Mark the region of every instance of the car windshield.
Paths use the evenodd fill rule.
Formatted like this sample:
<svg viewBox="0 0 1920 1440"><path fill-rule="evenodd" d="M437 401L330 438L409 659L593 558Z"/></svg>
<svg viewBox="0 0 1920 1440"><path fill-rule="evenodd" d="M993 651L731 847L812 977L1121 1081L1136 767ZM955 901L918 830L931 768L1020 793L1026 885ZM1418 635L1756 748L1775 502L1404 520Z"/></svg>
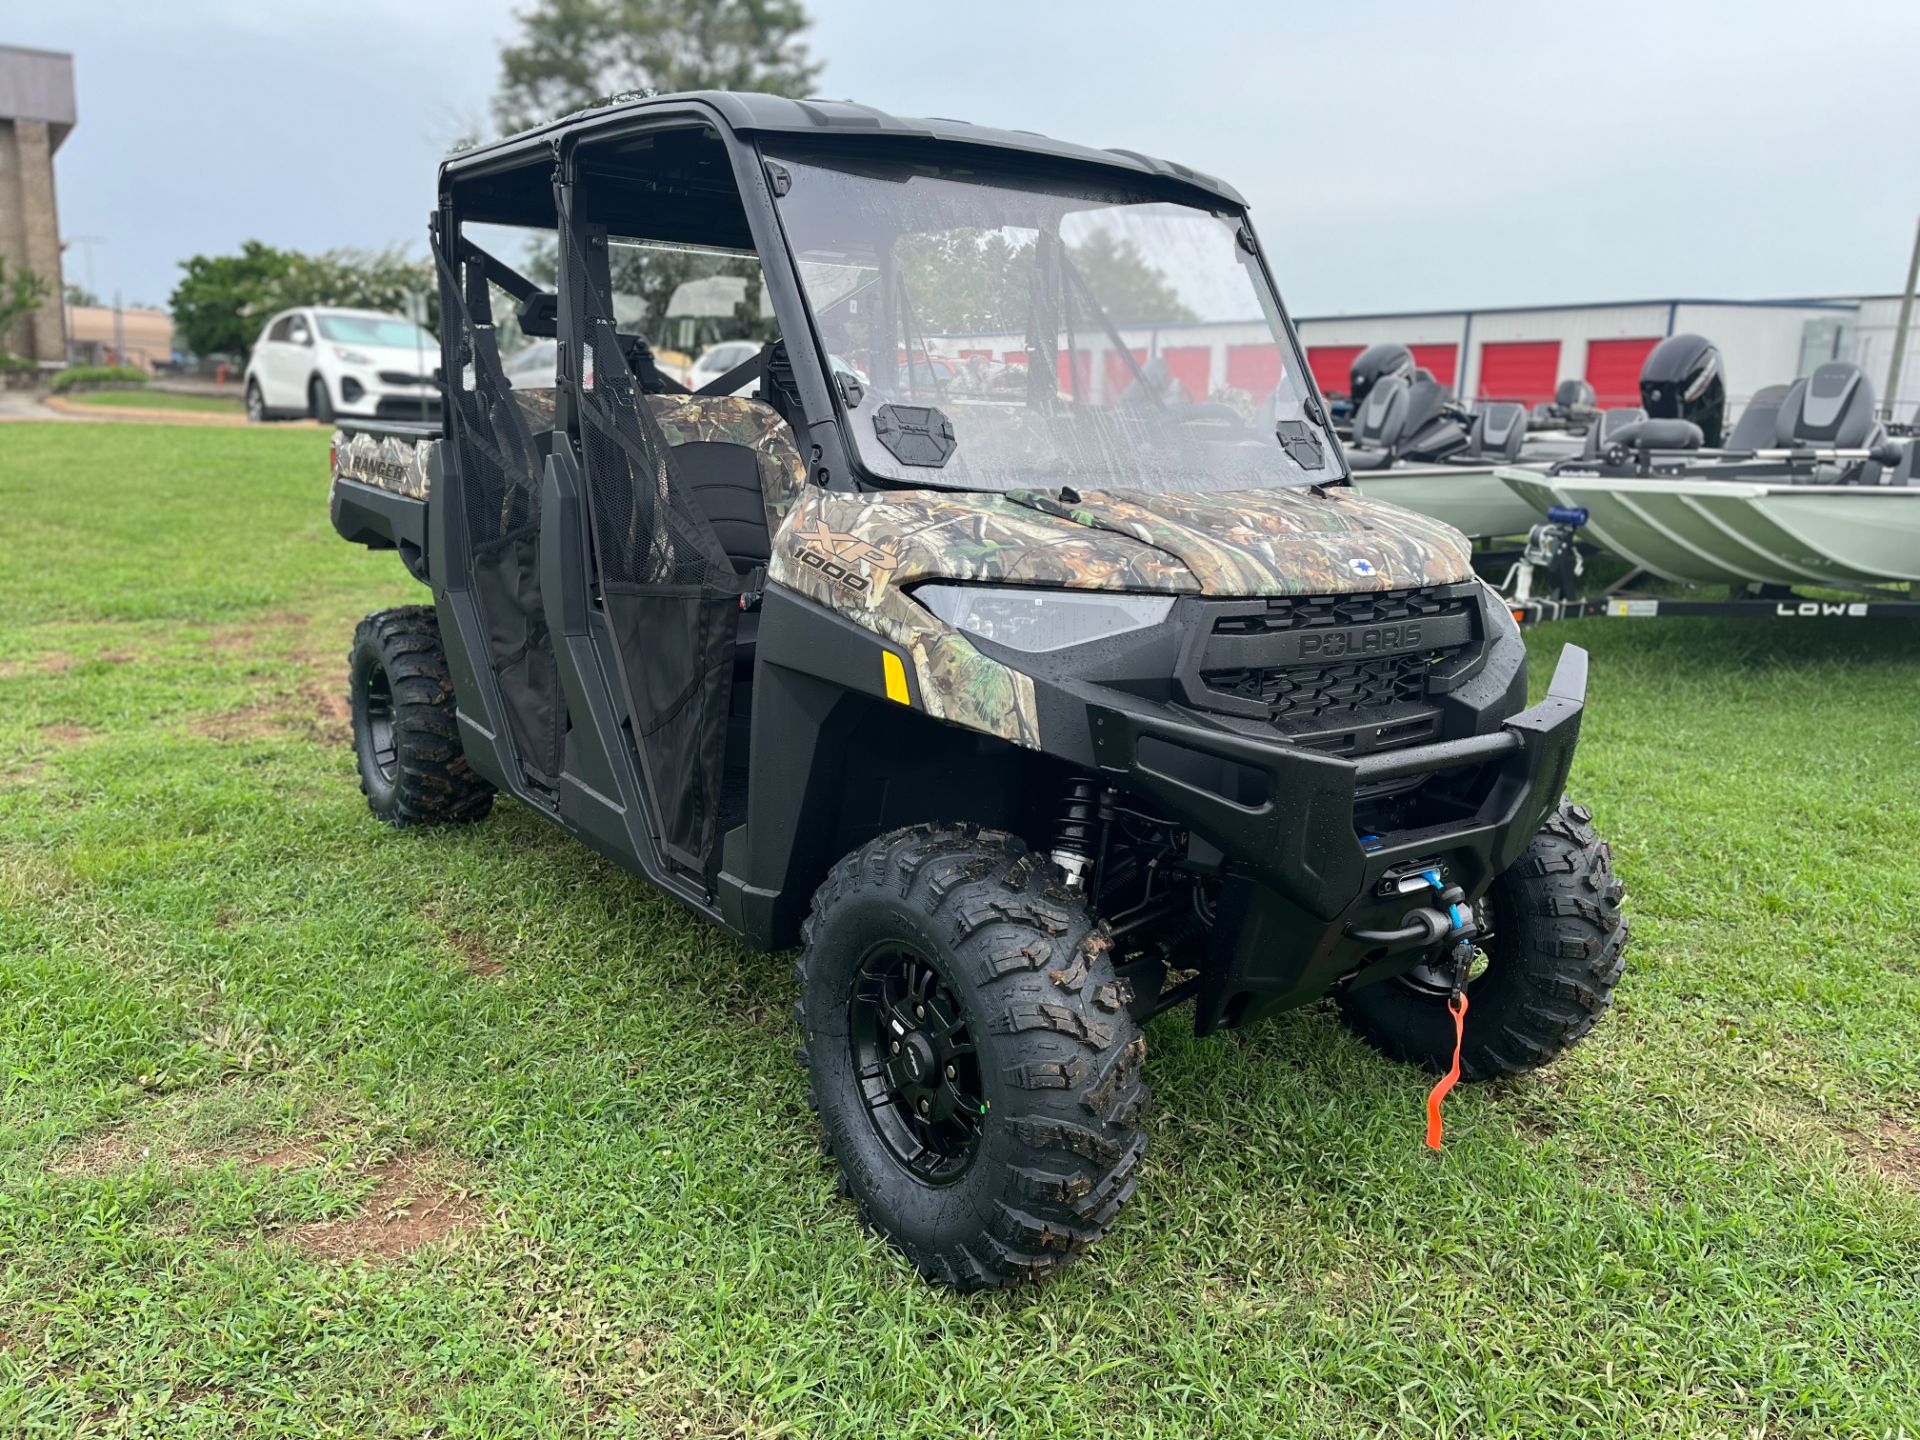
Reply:
<svg viewBox="0 0 1920 1440"><path fill-rule="evenodd" d="M435 350L439 342L428 332L413 322L397 316L360 315L320 312L315 317L322 338L338 343Z"/></svg>
<svg viewBox="0 0 1920 1440"><path fill-rule="evenodd" d="M790 178L778 206L823 347L858 375L839 386L854 440L872 474L911 485L988 491L1073 486L1154 491L1212 491L1337 480L1344 472L1277 304L1244 239L1241 216L1128 191L1123 182L1035 184L1013 174L816 154L780 159Z"/></svg>

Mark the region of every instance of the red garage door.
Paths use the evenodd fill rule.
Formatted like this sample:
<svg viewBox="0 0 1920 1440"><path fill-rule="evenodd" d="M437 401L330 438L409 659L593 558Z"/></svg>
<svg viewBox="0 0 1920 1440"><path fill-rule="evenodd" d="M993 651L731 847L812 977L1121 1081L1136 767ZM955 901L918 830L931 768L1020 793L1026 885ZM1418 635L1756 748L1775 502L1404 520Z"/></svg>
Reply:
<svg viewBox="0 0 1920 1440"><path fill-rule="evenodd" d="M1227 384L1246 392L1258 401L1266 398L1279 385L1283 370L1280 354L1271 343L1229 347L1227 359Z"/></svg>
<svg viewBox="0 0 1920 1440"><path fill-rule="evenodd" d="M1482 346L1478 388L1479 399L1515 401L1528 404L1540 403L1551 399L1557 384L1560 344L1558 340L1489 343Z"/></svg>
<svg viewBox="0 0 1920 1440"><path fill-rule="evenodd" d="M1211 356L1211 348L1203 346L1169 347L1160 353L1171 376L1181 384L1192 401L1203 401L1208 397Z"/></svg>
<svg viewBox="0 0 1920 1440"><path fill-rule="evenodd" d="M1456 382L1458 351L1457 346L1451 343L1429 343L1409 346L1416 365L1428 369L1440 384L1452 388Z"/></svg>
<svg viewBox="0 0 1920 1440"><path fill-rule="evenodd" d="M1601 407L1630 406L1640 404L1639 376L1647 354L1660 342L1658 337L1589 340L1585 377L1596 393L1597 402Z"/></svg>
<svg viewBox="0 0 1920 1440"><path fill-rule="evenodd" d="M1346 395L1350 390L1350 373L1352 361L1361 353L1364 347L1356 345L1319 345L1309 347L1307 353L1309 367L1320 390L1324 393L1337 392Z"/></svg>

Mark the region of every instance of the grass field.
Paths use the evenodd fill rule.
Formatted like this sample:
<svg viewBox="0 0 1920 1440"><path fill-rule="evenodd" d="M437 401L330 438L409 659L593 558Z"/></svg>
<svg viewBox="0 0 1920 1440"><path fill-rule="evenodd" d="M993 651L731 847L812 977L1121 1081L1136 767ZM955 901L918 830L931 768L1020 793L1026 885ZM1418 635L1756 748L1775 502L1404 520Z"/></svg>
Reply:
<svg viewBox="0 0 1920 1440"><path fill-rule="evenodd" d="M238 416L243 413L243 406L238 399L223 396L180 393L147 388L85 391L67 397L77 406L125 409L165 410L223 414Z"/></svg>
<svg viewBox="0 0 1920 1440"><path fill-rule="evenodd" d="M1615 1009L1582 1049L1534 1079L1455 1093L1442 1155L1420 1148L1423 1080L1367 1051L1319 1007L1204 1043L1167 1016L1149 1030L1154 1140L1136 1201L1088 1260L1044 1288L961 1300L925 1287L834 1198L792 1067L787 957L752 954L507 802L469 831L395 834L366 816L345 741L343 655L362 612L421 597L395 560L341 544L326 523L324 432L62 425L0 427L0 1436L242 1436L1920 1436L1920 640L1891 626L1592 621L1533 633L1537 674L1567 639L1593 650L1593 698L1571 792L1594 808L1628 884L1635 944Z"/></svg>

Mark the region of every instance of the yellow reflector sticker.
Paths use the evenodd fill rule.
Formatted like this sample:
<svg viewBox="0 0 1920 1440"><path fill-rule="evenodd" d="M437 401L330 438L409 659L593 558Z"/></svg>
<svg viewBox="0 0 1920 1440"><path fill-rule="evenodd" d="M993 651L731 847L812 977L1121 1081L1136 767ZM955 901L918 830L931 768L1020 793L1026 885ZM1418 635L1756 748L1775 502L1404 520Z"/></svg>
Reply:
<svg viewBox="0 0 1920 1440"><path fill-rule="evenodd" d="M883 671L885 692L888 699L903 704L911 704L903 662L897 654L883 650Z"/></svg>

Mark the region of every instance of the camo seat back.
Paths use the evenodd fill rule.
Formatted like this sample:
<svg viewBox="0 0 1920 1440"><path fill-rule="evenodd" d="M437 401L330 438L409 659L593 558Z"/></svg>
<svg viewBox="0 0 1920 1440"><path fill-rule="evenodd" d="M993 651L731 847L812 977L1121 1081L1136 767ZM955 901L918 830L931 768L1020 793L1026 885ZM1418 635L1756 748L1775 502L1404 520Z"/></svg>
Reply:
<svg viewBox="0 0 1920 1440"><path fill-rule="evenodd" d="M777 530L798 496L806 477L806 466L789 426L767 403L745 396L649 395L645 401L672 445L729 445L749 451L755 468L762 513L768 535ZM518 388L513 394L535 432L551 431L555 421L555 391L550 388Z"/></svg>

